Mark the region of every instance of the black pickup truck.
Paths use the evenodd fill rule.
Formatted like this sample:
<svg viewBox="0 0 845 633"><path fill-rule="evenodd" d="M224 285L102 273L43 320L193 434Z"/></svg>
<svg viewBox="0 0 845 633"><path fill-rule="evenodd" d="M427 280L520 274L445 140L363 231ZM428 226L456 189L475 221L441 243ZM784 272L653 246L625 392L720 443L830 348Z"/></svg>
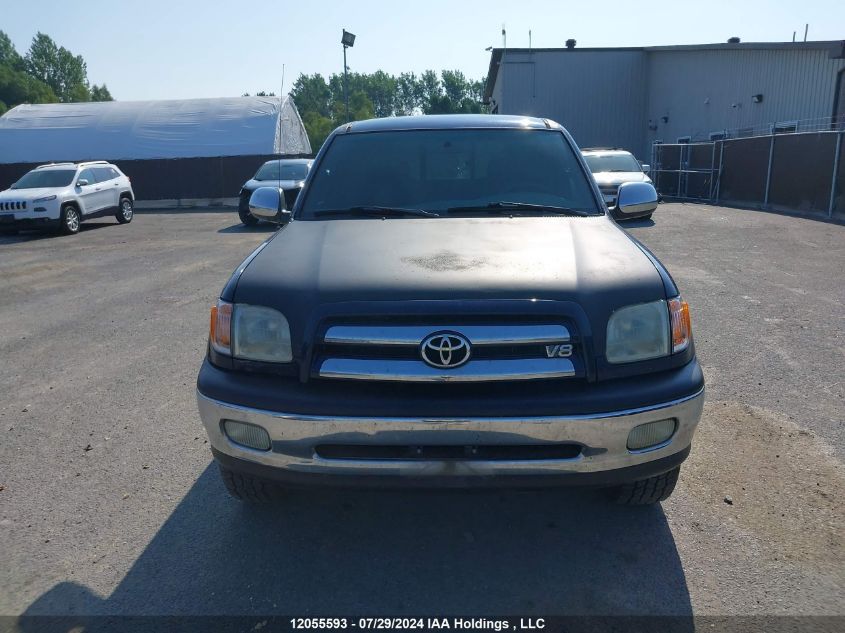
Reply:
<svg viewBox="0 0 845 633"><path fill-rule="evenodd" d="M694 352L688 307L667 271L650 251L616 225L573 139L559 124L547 120L507 116L459 115L394 118L356 122L338 128L325 142L291 211L276 187L253 192L249 210L257 217L275 218L283 226L237 267L212 310L208 352L198 377L198 408L229 493L245 501L272 498L282 487L314 484L365 486L505 486L588 485L608 487L622 504L648 504L671 495L701 414L705 382ZM650 183L628 183L619 188L616 213L639 215L658 204Z"/></svg>

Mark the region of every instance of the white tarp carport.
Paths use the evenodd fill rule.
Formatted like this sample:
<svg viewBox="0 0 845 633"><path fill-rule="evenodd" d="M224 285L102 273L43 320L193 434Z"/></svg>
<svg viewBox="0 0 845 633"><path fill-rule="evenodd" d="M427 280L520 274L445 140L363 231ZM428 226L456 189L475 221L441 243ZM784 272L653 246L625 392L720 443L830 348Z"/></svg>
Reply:
<svg viewBox="0 0 845 633"><path fill-rule="evenodd" d="M124 101L60 104L19 105L0 117L0 163L35 163L90 160L130 160L265 155L275 154L302 155L311 153L310 143L302 121L291 98L267 97L236 97L230 98L148 101Z"/></svg>

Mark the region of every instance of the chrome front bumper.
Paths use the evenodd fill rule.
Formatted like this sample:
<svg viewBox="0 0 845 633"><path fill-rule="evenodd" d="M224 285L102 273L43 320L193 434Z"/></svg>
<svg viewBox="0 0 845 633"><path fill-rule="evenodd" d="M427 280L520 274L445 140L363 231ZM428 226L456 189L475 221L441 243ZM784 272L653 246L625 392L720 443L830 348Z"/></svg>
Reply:
<svg viewBox="0 0 845 633"><path fill-rule="evenodd" d="M219 454L240 461L302 475L437 477L448 477L560 475L609 471L642 465L678 454L688 449L702 412L704 393L704 389L683 399L636 409L578 416L507 418L370 418L300 415L255 409L224 403L197 393L199 411L213 449ZM584 447L580 455L567 459L521 460L397 459L327 459L316 454L315 447L320 444L383 445L501 445L559 443L577 443ZM630 430L637 425L669 418L677 420L673 437L662 444L642 451L628 451L627 441ZM255 450L233 443L222 431L222 420L233 420L259 425L268 431L273 448L268 451Z"/></svg>

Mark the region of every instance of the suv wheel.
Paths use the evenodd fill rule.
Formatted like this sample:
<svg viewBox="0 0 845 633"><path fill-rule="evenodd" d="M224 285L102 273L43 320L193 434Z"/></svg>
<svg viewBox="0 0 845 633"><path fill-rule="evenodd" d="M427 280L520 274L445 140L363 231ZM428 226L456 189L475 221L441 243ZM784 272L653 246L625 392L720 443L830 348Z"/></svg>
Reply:
<svg viewBox="0 0 845 633"><path fill-rule="evenodd" d="M116 214L116 218L119 223L124 224L131 222L134 214L134 209L132 200L128 197L121 197L119 205L119 209Z"/></svg>
<svg viewBox="0 0 845 633"><path fill-rule="evenodd" d="M625 484L614 490L615 501L619 504L632 506L637 505L648 505L667 500L672 493L678 480L680 469L680 465L671 471L646 479Z"/></svg>
<svg viewBox="0 0 845 633"><path fill-rule="evenodd" d="M253 477L243 473L230 470L219 464L218 465L225 487L231 496L241 501L254 503L271 501L278 498L280 493L280 488L272 482Z"/></svg>
<svg viewBox="0 0 845 633"><path fill-rule="evenodd" d="M240 219L245 226L254 226L258 224L259 220L250 214L248 210L239 209L238 213Z"/></svg>
<svg viewBox="0 0 845 633"><path fill-rule="evenodd" d="M81 222L81 218L78 209L72 205L68 205L64 207L63 206L60 217L60 231L65 235L75 234L79 232Z"/></svg>

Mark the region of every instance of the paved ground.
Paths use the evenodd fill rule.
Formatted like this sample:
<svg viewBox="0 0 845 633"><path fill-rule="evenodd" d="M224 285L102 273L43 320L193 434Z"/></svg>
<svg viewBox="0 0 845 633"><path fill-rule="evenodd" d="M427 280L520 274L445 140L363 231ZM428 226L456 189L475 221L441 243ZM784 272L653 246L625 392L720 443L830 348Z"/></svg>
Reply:
<svg viewBox="0 0 845 633"><path fill-rule="evenodd" d="M845 552L843 545L845 302L845 227L778 215L704 206L662 205L654 219L629 229L667 263L693 308L694 332L708 381L708 400L699 434L675 495L664 506L632 510L610 506L592 492L297 494L278 508L246 508L226 496L212 463L194 405L194 378L204 351L208 308L235 264L269 234L269 229L241 230L230 213L139 214L131 225L94 224L75 237L23 236L0 241L0 614L98 613L143 614L339 613L606 614L845 614Z"/></svg>

